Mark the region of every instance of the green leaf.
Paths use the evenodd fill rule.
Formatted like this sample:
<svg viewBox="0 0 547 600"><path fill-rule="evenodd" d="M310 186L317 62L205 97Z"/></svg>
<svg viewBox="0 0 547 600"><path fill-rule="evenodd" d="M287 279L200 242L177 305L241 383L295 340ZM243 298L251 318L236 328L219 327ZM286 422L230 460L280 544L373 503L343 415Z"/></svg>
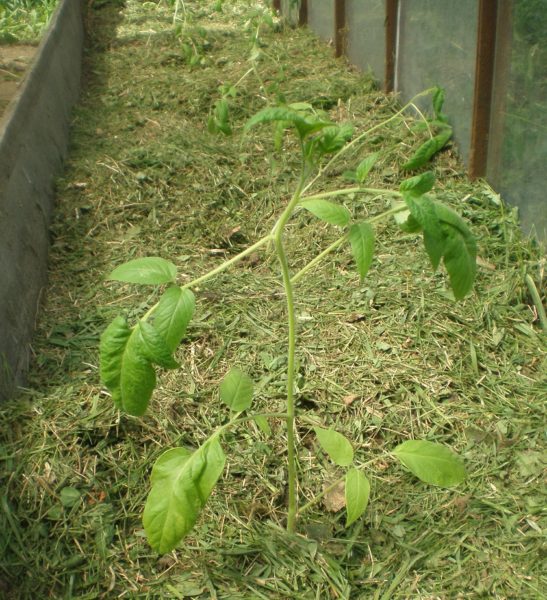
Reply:
<svg viewBox="0 0 547 600"><path fill-rule="evenodd" d="M124 351L128 340L131 335L131 330L122 316L118 316L110 323L101 336L99 348L100 364L99 370L101 382L111 391L114 402L118 408L122 409L121 400L120 381Z"/></svg>
<svg viewBox="0 0 547 600"><path fill-rule="evenodd" d="M162 554L169 552L175 548L194 526L200 513L224 469L225 456L217 438L206 443L190 455L184 449L176 448L165 452L157 461L152 472L152 487L145 506L143 517L144 528L149 542L153 549Z"/></svg>
<svg viewBox="0 0 547 600"><path fill-rule="evenodd" d="M427 141L420 146L413 155L401 168L404 170L413 170L418 168L429 162L430 159L446 145L452 136L452 129L447 126L442 132Z"/></svg>
<svg viewBox="0 0 547 600"><path fill-rule="evenodd" d="M215 103L215 107L213 115L210 118L208 124L208 128L211 133L216 133L219 131L228 136L232 134L232 129L229 123L229 106L226 99L222 98Z"/></svg>
<svg viewBox="0 0 547 600"><path fill-rule="evenodd" d="M360 222L352 225L349 232L349 240L351 247L353 256L360 276L361 281L365 278L371 265L374 252L375 240L375 235L373 227L368 222Z"/></svg>
<svg viewBox="0 0 547 600"><path fill-rule="evenodd" d="M433 201L426 196L416 197L407 192L403 192L403 196L413 219L423 230L424 244L434 269L437 269L442 257L450 279L450 285L457 299L462 299L472 288L476 273L476 242L465 222L458 214L443 204Z"/></svg>
<svg viewBox="0 0 547 600"><path fill-rule="evenodd" d="M472 289L476 274L476 244L473 237L466 237L462 235L461 231L449 225L445 225L446 239L443 260L450 279L450 285L456 299L462 299Z"/></svg>
<svg viewBox="0 0 547 600"><path fill-rule="evenodd" d="M427 172L420 174L403 181L400 185L400 191L409 193L415 195L420 196L428 192L433 188L435 181L435 176L433 172L427 170Z"/></svg>
<svg viewBox="0 0 547 600"><path fill-rule="evenodd" d="M445 237L445 246L443 256L443 260L450 279L450 284L456 299L462 299L472 288L476 274L476 257L477 251L475 239L465 222L455 211L437 201L435 205L437 216L442 224Z"/></svg>
<svg viewBox="0 0 547 600"><path fill-rule="evenodd" d="M190 290L177 287L170 287L165 292L160 299L158 304L151 316L152 322L155 329L162 335L170 351L174 352L185 335L186 329L195 311L195 300L194 295Z"/></svg>
<svg viewBox="0 0 547 600"><path fill-rule="evenodd" d="M146 412L151 396L156 384L155 372L150 362L143 354L143 343L139 328L135 328L128 340L122 356L120 379L121 404L124 411L133 416L141 416Z"/></svg>
<svg viewBox="0 0 547 600"><path fill-rule="evenodd" d="M404 231L408 233L413 233L420 232L422 229L421 225L418 223L410 213L410 210L402 210L394 214L394 219L398 226ZM399 208L403 206L407 206L405 202L392 202L392 208Z"/></svg>
<svg viewBox="0 0 547 600"><path fill-rule="evenodd" d="M301 202L301 206L313 214L318 218L330 224L338 226L344 226L348 224L351 218L351 214L348 209L344 206L333 203L323 199L316 199L312 200L305 200Z"/></svg>
<svg viewBox="0 0 547 600"><path fill-rule="evenodd" d="M404 192L403 197L410 210L412 216L421 227L423 231L424 243L425 248L428 254L434 270L438 268L444 249L444 233L439 219L437 215L435 203L427 196L415 197L412 193Z"/></svg>
<svg viewBox="0 0 547 600"><path fill-rule="evenodd" d="M437 118L442 112L443 104L444 106L445 94L443 87L436 87L435 91L434 91L432 99L432 103L435 115Z"/></svg>
<svg viewBox="0 0 547 600"><path fill-rule="evenodd" d="M368 156L360 162L356 169L355 173L355 177L357 182L362 184L366 179L369 173L378 160L379 156L379 153L373 153Z"/></svg>
<svg viewBox="0 0 547 600"><path fill-rule="evenodd" d="M347 517L346 520L346 528L357 520L365 511L368 504L370 493L370 483L364 474L356 468L352 468L347 471L345 482L345 493Z"/></svg>
<svg viewBox="0 0 547 600"><path fill-rule="evenodd" d="M325 429L317 427L313 427L321 447L328 455L333 462L340 466L349 466L353 460L353 449L348 439L341 434L331 429Z"/></svg>
<svg viewBox="0 0 547 600"><path fill-rule="evenodd" d="M153 363L167 369L174 369L180 366L173 358L172 354L163 337L155 328L154 326L144 321L140 321L138 325L140 335L142 339L142 343L140 347L140 351L144 358Z"/></svg>
<svg viewBox="0 0 547 600"><path fill-rule="evenodd" d="M160 284L172 282L175 280L177 272L176 266L170 262L159 257L146 257L144 258L134 259L119 266L107 276L107 279L130 283L143 284Z"/></svg>
<svg viewBox="0 0 547 600"><path fill-rule="evenodd" d="M421 440L409 440L396 447L393 453L413 474L426 483L442 487L449 487L457 485L464 481L466 477L465 469L461 459L448 448L440 444Z"/></svg>
<svg viewBox="0 0 547 600"><path fill-rule="evenodd" d="M296 128L301 139L309 135L332 125L330 122L321 120L312 115L305 115L295 110L285 107L269 107L255 114L246 124L244 128L244 132L248 132L253 127L259 124L282 121L292 125Z"/></svg>
<svg viewBox="0 0 547 600"><path fill-rule="evenodd" d="M445 94L444 89L440 87L437 87L433 95L432 99L432 103L435 115L436 120L441 124L446 124L448 120L446 115L442 112L443 104L444 106Z"/></svg>
<svg viewBox="0 0 547 600"><path fill-rule="evenodd" d="M246 410L251 406L253 395L253 381L246 373L236 368L232 368L224 378L220 385L220 395L221 401L225 404L232 410L238 412Z"/></svg>
<svg viewBox="0 0 547 600"><path fill-rule="evenodd" d="M152 362L164 368L175 368L179 366L171 355L180 342L194 310L194 296L190 291L172 287L165 292L152 314L152 323L142 321L131 331L123 317L117 317L107 328L101 337L100 348L100 376L105 386L111 391L113 400L117 407L134 416L141 416L146 410L156 383L156 378Z"/></svg>
<svg viewBox="0 0 547 600"><path fill-rule="evenodd" d="M272 431L267 418L261 415L255 415L253 418L257 425L260 429L266 436L270 436L272 432Z"/></svg>
<svg viewBox="0 0 547 600"><path fill-rule="evenodd" d="M78 489L68 486L63 488L60 492L60 500L62 505L67 508L73 507L75 505L80 501L81 497L81 493Z"/></svg>
<svg viewBox="0 0 547 600"><path fill-rule="evenodd" d="M194 454L189 450L183 447L177 447L166 451L158 458L152 469L151 476L151 484L154 485L170 478L172 474L181 468L187 460Z"/></svg>
<svg viewBox="0 0 547 600"><path fill-rule="evenodd" d="M341 149L352 136L354 130L352 126L348 124L343 125L334 125L324 128L317 140L317 148L321 154L327 154L335 152Z"/></svg>

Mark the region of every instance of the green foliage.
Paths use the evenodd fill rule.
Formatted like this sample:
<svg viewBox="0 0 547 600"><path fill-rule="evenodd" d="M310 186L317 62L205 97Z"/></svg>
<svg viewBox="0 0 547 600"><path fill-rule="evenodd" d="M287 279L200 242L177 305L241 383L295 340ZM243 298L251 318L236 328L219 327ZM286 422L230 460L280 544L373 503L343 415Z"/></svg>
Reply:
<svg viewBox="0 0 547 600"><path fill-rule="evenodd" d="M288 323L287 390L286 413L258 413L240 416L252 407L254 384L249 375L237 368L230 369L220 384L220 400L233 412L230 420L218 429L193 453L183 448L168 450L157 461L152 472L152 486L144 512L144 527L151 546L161 554L172 550L193 527L224 468L225 458L219 440L226 430L247 421L254 421L265 435L272 434L267 418L275 415L284 419L287 427L288 481L289 492L287 529L295 531L297 509L297 450L294 433L297 416L294 395L296 321L293 282L289 268L283 240L285 226L300 206L325 223L346 229L342 236L301 270L300 276L332 251L348 242L361 282L371 268L375 247L374 223L393 214L401 227L408 232L422 232L425 248L434 270L444 261L455 298L462 298L470 291L475 277L476 246L473 236L462 218L449 208L428 196L435 183L434 173L426 172L402 181L399 191L385 190L387 196L403 198L392 209L368 219L352 222L352 214L346 207L327 199L349 193L344 189L308 196L303 195L306 180L316 168L322 174L321 160L327 155L334 154L327 165L360 140L359 136L348 145L354 134L352 126L333 124L306 102L264 108L246 123L244 133L261 124L273 124L275 145L287 128L294 131L300 143L302 168L298 186L269 234L242 252L181 288L173 286L167 288L155 306L131 328L123 317L117 317L105 330L100 341L100 374L117 407L132 415L140 416L146 411L156 382L155 366L170 370L178 366L173 355L184 336L195 309L195 299L190 289L223 271L261 247L273 247L278 258L287 301ZM398 445L393 454L422 481L445 487L461 483L466 475L460 460L443 445L414 440ZM335 465L348 468L344 478L347 525L354 523L366 510L370 494L370 484L366 476L353 465L354 449L346 437L333 429L315 425L313 429L320 447ZM126 283L161 285L175 282L177 270L175 265L157 256L132 260L116 268L108 278ZM422 146L404 168L416 168L426 163L451 138L449 128L443 125L442 131ZM238 96L234 86L222 86L223 97L217 104L208 124L212 131L230 132L228 98ZM384 190L367 190L363 185L379 154L370 154L348 176L359 185L351 193L380 193ZM436 89L433 100L437 121L442 119L443 92ZM321 494L305 506L315 503Z"/></svg>
<svg viewBox="0 0 547 600"><path fill-rule="evenodd" d="M342 227L347 225L351 218L351 214L347 208L333 203L323 199L314 199L314 200L301 201L301 206L323 221L333 225Z"/></svg>
<svg viewBox="0 0 547 600"><path fill-rule="evenodd" d="M287 127L291 126L295 128L299 137L302 141L309 136L333 125L328 121L323 120L307 112L294 110L293 108L280 106L265 108L252 117L245 125L244 131L247 132L252 128L260 124L281 122Z"/></svg>
<svg viewBox="0 0 547 600"><path fill-rule="evenodd" d="M12 42L34 42L38 41L45 30L53 13L57 4L58 0L0 0L0 42L14 43Z"/></svg>
<svg viewBox="0 0 547 600"><path fill-rule="evenodd" d="M192 454L184 448L175 448L167 451L158 459L153 468L151 478L152 487L145 506L143 517L143 524L149 542L153 549L162 555L174 549L193 527L224 468L226 457L217 439L211 439Z"/></svg>
<svg viewBox="0 0 547 600"><path fill-rule="evenodd" d="M224 378L220 386L220 397L223 403L227 405L232 410L237 412L246 410L251 407L253 396L253 384L252 380L247 374L236 368L232 368Z"/></svg>
<svg viewBox="0 0 547 600"><path fill-rule="evenodd" d="M341 434L331 429L326 429L318 427L314 427L314 431L321 447L327 454L334 463L340 466L349 466L353 461L354 453L351 444L347 438Z"/></svg>
<svg viewBox="0 0 547 600"><path fill-rule="evenodd" d="M349 231L349 240L352 252L358 271L361 281L365 278L371 265L374 253L375 241L375 235L373 227L368 222L365 221L353 224Z"/></svg>
<svg viewBox="0 0 547 600"><path fill-rule="evenodd" d="M119 266L110 273L106 279L138 284L147 284L154 285L174 282L176 277L177 271L176 266L170 262L159 257L146 257L129 261Z"/></svg>
<svg viewBox="0 0 547 600"><path fill-rule="evenodd" d="M408 440L395 448L393 454L420 480L430 484L442 487L450 487L460 484L465 480L466 472L462 462L452 451L443 445L423 440Z"/></svg>
<svg viewBox="0 0 547 600"><path fill-rule="evenodd" d="M435 181L435 176L433 172L427 170L427 172L420 174L403 181L399 188L401 192L405 192L411 195L421 196L429 191L433 188Z"/></svg>
<svg viewBox="0 0 547 600"><path fill-rule="evenodd" d="M346 521L346 528L354 522L365 512L369 501L370 491L370 483L364 474L356 468L352 468L347 471L345 481L345 496L347 516Z"/></svg>
<svg viewBox="0 0 547 600"><path fill-rule="evenodd" d="M164 339L167 346L171 353L174 352L179 345L185 334L187 326L191 319L195 310L195 299L193 293L189 290L176 287L170 287L165 292L152 312L151 319L154 327Z"/></svg>
<svg viewBox="0 0 547 600"><path fill-rule="evenodd" d="M101 380L111 393L114 402L118 408L134 416L141 416L146 410L156 383L155 365L168 369L178 368L178 363L173 359L172 354L183 337L194 310L193 294L188 290L177 288L169 288L164 294L152 313L153 317L151 324L143 319L131 330L125 319L120 316L114 319L101 336L100 347L100 372Z"/></svg>
<svg viewBox="0 0 547 600"><path fill-rule="evenodd" d="M224 98L223 98L216 102L213 113L209 116L208 125L208 131L211 133L218 133L220 132L228 136L232 134L232 129L229 123L229 108L228 101Z"/></svg>
<svg viewBox="0 0 547 600"><path fill-rule="evenodd" d="M443 149L452 137L452 129L447 126L443 131L425 142L418 148L410 159L400 167L404 170L415 170L425 165L438 152Z"/></svg>
<svg viewBox="0 0 547 600"><path fill-rule="evenodd" d="M410 226L416 231L416 223L423 232L424 244L434 269L438 267L442 258L449 275L451 287L456 299L461 299L471 291L476 273L476 242L471 232L461 217L445 205L435 202L425 195L416 197L409 193L404 193L403 197L409 209L413 221Z"/></svg>
<svg viewBox="0 0 547 600"><path fill-rule="evenodd" d="M355 174L356 181L361 184L364 183L369 173L376 163L378 161L379 155L378 153L373 153L368 156L360 162L356 169Z"/></svg>
<svg viewBox="0 0 547 600"><path fill-rule="evenodd" d="M438 122L443 123L447 123L447 117L442 111L445 99L445 93L443 88L437 87L434 92L432 98L432 103L434 111L435 118Z"/></svg>

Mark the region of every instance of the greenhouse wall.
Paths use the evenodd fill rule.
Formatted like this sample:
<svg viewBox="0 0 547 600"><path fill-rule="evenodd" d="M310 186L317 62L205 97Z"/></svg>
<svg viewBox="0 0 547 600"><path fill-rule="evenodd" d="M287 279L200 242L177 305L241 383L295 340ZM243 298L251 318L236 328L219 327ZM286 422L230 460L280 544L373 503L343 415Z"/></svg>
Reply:
<svg viewBox="0 0 547 600"><path fill-rule="evenodd" d="M328 41L333 40L335 32L334 15L334 0L308 0L307 6L308 24L323 40Z"/></svg>
<svg viewBox="0 0 547 600"><path fill-rule="evenodd" d="M471 131L473 112L473 98L478 17L478 5L476 0L460 0L456 3L440 3L436 0L407 0L399 4L398 25L398 37L396 57L395 90L401 92L402 96L409 99L423 90L440 84L445 90L446 98L444 109L454 129L454 136L464 160L468 161L471 142ZM426 109L429 105L428 98L419 103L420 108Z"/></svg>
<svg viewBox="0 0 547 600"><path fill-rule="evenodd" d="M67 151L71 110L79 95L82 51L84 38L83 17L83 1L61 0L53 16L23 83L0 119L0 308L0 400L9 399L17 386L24 385L31 354L30 345L43 292L47 282L47 262L50 239L49 227L52 219L54 195L54 180L61 172L63 161Z"/></svg>
<svg viewBox="0 0 547 600"><path fill-rule="evenodd" d="M384 65L386 50L384 27L385 17L385 0L347 0L346 5L346 14L347 22L353 25L346 31L346 47L347 55L350 61L364 71L372 73L377 80L383 83Z"/></svg>
<svg viewBox="0 0 547 600"><path fill-rule="evenodd" d="M484 177L511 204L518 207L523 228L543 240L547 240L547 205L542 188L547 157L547 0L462 0L450 3L430 0L283 0L275 4L285 17L296 10L299 23L308 25L320 38L333 44L337 55L345 54L350 62L364 71L370 72L385 90L399 92L403 101L407 101L420 91L435 85L443 87L446 93L445 110L454 129L454 138L471 177Z"/></svg>

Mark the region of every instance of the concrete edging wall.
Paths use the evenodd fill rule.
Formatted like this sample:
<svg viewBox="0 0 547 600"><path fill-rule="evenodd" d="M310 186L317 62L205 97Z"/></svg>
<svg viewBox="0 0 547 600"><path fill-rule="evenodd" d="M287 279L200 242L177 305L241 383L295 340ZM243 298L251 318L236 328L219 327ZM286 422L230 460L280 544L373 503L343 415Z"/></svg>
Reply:
<svg viewBox="0 0 547 600"><path fill-rule="evenodd" d="M84 32L83 23L83 2L79 0L59 0L59 4L39 47L21 88L10 103L0 121L0 400L8 398L18 385L24 384L30 357L30 343L34 330L41 297L47 280L47 260L49 245L49 232L54 202L53 182L61 171L68 144L70 116L71 110L79 95Z"/></svg>

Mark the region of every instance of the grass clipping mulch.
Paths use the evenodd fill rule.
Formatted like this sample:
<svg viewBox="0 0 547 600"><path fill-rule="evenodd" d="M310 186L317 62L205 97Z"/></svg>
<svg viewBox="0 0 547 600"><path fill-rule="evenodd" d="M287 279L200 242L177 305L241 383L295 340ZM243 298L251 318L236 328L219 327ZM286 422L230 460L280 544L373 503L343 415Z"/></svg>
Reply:
<svg viewBox="0 0 547 600"><path fill-rule="evenodd" d="M157 254L178 264L182 284L236 254L270 229L295 184L298 170L297 144L286 136L283 151L275 153L268 126L241 137L244 122L276 95L313 104L338 121L351 121L359 132L395 113L398 100L375 91L369 79L352 71L307 31L261 25L258 58L251 42L262 9L246 2L183 2L174 28L172 7L130 0L125 4L99 2L90 15L86 89L74 121L70 162L58 189L58 209L53 231L50 282L34 345L34 364L28 388L1 409L3 495L0 510L0 595L7 598L478 598L536 598L547 585L541 566L545 500L541 484L545 386L545 344L524 277L529 274L540 289L544 267L539 250L520 236L515 216L483 182L469 183L453 150L444 151L431 165L437 177L436 194L465 216L478 239L480 259L475 293L460 304L450 299L444 273L432 275L420 240L389 223L379 229L377 254L366 280L361 285L347 250L333 255L298 284L298 410L346 434L353 442L359 462L378 461L367 473L372 482L371 502L365 516L347 530L332 501L307 514L293 538L283 531L285 499L284 429L274 420L271 436L248 427L226 438L228 466L195 529L176 552L158 558L147 545L141 522L151 465L163 450L178 445L194 447L228 417L218 401L218 383L230 365L243 366L258 383L257 406L282 411L285 382L285 307L275 259L260 253L196 290L198 310L178 354L183 368L162 375L149 412L142 420L119 415L98 380L98 339L107 322L120 313L136 319L156 301L157 293L103 281L115 265L136 257ZM414 435L447 443L462 453L469 475L466 483L448 492L418 483L384 453ZM370 186L397 188L404 175L398 169L425 136L410 116L391 122L321 183L326 189L368 152L380 152L381 159L371 174ZM334 231L300 212L287 228L291 264L295 270L335 239ZM338 474L319 450L307 425L299 427L301 502L319 491ZM215 136L207 132L207 118L223 84L238 83L238 96L231 101L233 137ZM347 197L343 201L357 216L372 216L387 208L383 197Z"/></svg>

